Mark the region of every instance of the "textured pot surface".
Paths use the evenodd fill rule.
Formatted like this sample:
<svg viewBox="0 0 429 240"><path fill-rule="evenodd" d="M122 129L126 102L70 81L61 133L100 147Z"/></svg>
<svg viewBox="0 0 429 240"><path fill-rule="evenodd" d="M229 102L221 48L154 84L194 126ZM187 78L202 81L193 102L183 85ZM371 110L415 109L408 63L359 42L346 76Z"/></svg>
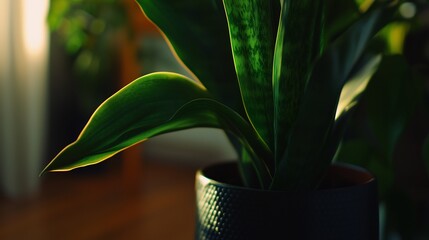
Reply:
<svg viewBox="0 0 429 240"><path fill-rule="evenodd" d="M197 220L196 239L220 239L224 240L233 239L346 239L354 239L365 240L378 239L378 203L376 182L372 175L360 168L347 165L335 165L331 167L320 190L296 193L284 191L266 191L241 187L239 182L237 168L233 162L210 167L198 172L196 181L197 203Z"/></svg>

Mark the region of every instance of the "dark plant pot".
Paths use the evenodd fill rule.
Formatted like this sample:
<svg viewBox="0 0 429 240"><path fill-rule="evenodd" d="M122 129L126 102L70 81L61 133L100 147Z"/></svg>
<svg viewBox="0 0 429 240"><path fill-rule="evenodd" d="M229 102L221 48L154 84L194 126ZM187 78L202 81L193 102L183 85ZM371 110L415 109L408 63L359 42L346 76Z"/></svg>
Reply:
<svg viewBox="0 0 429 240"><path fill-rule="evenodd" d="M317 190L297 193L282 191L267 191L242 187L239 180L237 167L235 163L226 163L206 168L198 172L196 182L197 204L197 218L196 239L206 240L213 239L225 240L232 239L330 239L353 240L351 239L367 240L378 239L378 205L376 181L372 175L363 169L349 165L332 165L321 187Z"/></svg>

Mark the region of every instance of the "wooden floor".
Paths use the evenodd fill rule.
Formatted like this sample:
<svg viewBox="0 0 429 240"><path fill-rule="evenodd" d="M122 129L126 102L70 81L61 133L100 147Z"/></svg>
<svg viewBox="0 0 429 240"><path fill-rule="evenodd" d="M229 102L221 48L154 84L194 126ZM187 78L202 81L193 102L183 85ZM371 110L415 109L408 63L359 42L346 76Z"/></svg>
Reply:
<svg viewBox="0 0 429 240"><path fill-rule="evenodd" d="M96 239L109 239L186 240L193 239L195 206L194 193L194 177L195 169L188 167L181 167L150 163L144 163L143 169L139 174L136 181L130 181L129 177L124 176L123 171L109 167L97 173L61 173L49 174L42 178L42 184L40 192L31 198L18 201L0 197L0 239Z"/></svg>

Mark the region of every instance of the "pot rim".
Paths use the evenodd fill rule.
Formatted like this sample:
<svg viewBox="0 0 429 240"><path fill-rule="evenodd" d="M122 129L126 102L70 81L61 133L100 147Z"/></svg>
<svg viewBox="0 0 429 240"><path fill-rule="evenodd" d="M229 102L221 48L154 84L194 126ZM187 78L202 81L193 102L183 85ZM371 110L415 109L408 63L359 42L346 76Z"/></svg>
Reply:
<svg viewBox="0 0 429 240"><path fill-rule="evenodd" d="M307 193L317 193L339 191L346 189L356 188L372 184L376 184L376 179L374 175L369 171L363 167L348 163L336 162L330 165L330 171L345 170L361 176L358 176L366 179L349 185L335 187L315 189L313 190L304 190L298 192L304 194ZM196 173L196 178L199 183L203 185L206 185L210 183L221 187L237 189L238 190L261 192L283 193L297 194L297 192L289 190L282 190L262 189L242 186L220 181L206 176L206 171L214 168L227 167L228 165L232 166L236 166L237 162L227 161L229 162L222 162L211 165L198 170Z"/></svg>

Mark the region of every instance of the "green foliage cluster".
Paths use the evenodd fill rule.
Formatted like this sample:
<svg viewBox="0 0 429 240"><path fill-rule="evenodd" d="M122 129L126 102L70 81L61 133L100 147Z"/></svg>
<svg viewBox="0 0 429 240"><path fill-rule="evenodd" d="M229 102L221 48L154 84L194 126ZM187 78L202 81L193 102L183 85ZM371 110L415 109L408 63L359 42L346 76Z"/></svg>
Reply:
<svg viewBox="0 0 429 240"><path fill-rule="evenodd" d="M49 27L52 33L54 46L58 46L63 52L67 54L67 58L72 62L72 74L79 92L78 105L79 109L85 116L89 116L96 107L116 90L113 85L115 72L116 68L118 56L118 45L122 40L117 38L125 32L129 32L130 24L127 16L126 7L122 1L118 0L93 0L89 1L79 0L51 0L47 19ZM54 52L59 51L54 47Z"/></svg>
<svg viewBox="0 0 429 240"><path fill-rule="evenodd" d="M268 189L278 189L298 191L316 188L333 159L341 140L348 119L370 79L383 74L378 71L383 64L398 64L388 56L384 48L374 47L376 41L386 41L378 33L391 22L406 21L396 12L404 1L363 1L359 4L352 0L249 0L245 1L225 0L137 0L146 15L162 30L176 54L199 81L197 82L174 73L154 73L141 77L109 98L97 109L76 141L63 149L47 167L44 171L62 171L98 163L135 144L160 134L195 127L224 128L240 155L239 164L243 181L246 186Z"/></svg>
<svg viewBox="0 0 429 240"><path fill-rule="evenodd" d="M119 28L122 28L126 23L126 19L124 5L119 0L90 0L92 1L76 0L71 1L65 0L51 0L48 18L48 23L51 30L57 33L62 39L68 52L74 54L84 49L93 49L102 42L106 40L106 35Z"/></svg>

